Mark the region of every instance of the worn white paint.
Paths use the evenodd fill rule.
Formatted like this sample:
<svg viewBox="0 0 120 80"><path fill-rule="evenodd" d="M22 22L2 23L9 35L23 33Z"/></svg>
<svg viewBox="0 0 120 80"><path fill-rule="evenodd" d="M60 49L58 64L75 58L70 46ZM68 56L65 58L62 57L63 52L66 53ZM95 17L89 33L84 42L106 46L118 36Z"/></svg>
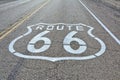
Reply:
<svg viewBox="0 0 120 80"><path fill-rule="evenodd" d="M42 25L38 24L35 29L36 30L44 30L49 31L56 30L61 31L66 29L70 31L74 29L78 31L84 31L84 30L83 26L77 25L78 24L74 25L66 25L68 26L63 25L59 25L55 26L57 25L52 25L44 26L44 24L40 24Z"/></svg>
<svg viewBox="0 0 120 80"><path fill-rule="evenodd" d="M64 49L68 52L74 54L81 54L86 51L87 47L85 42L82 40L78 38L73 38L73 37L77 32L78 31L74 31L70 32L64 39L63 44ZM80 47L76 50L72 49L70 45L70 43L73 41L78 42L79 46Z"/></svg>
<svg viewBox="0 0 120 80"><path fill-rule="evenodd" d="M54 61L69 60L86 60L93 59L99 56L100 56L105 53L106 47L105 43L100 39L93 35L92 32L94 29L93 27L89 26L86 25L81 23L77 24L69 24L61 23L57 23L55 24L68 25L80 25L86 27L90 28L89 29L87 33L88 33L88 35L96 40L97 40L97 41L101 46L100 50L98 52L94 53L94 55L85 56L81 57L51 57L41 56L37 56L25 55L16 51L14 48L15 43L20 39L30 34L31 32L32 34L32 27L42 24L47 25L56 25L54 24L48 24L44 23L40 23L35 25L29 26L27 27L28 31L28 32L20 36L12 41L9 46L9 51L16 56L23 58L30 59L35 59L46 60L56 62ZM85 47L86 47L86 46L85 42L78 39L79 40L75 40L77 41ZM35 44L36 42L36 40L35 39L39 40L36 38L30 41L29 46L31 42L32 43ZM48 33L50 31L46 31L46 32L45 34L44 32L42 36ZM76 32L73 31L72 35L73 33L73 36ZM66 44L66 40L65 39L64 44ZM48 40L48 41L50 44L52 43Z"/></svg>
<svg viewBox="0 0 120 80"><path fill-rule="evenodd" d="M45 31L40 33L32 39L29 43L27 47L28 51L32 53L38 53L46 51L48 48L49 50L49 48L51 44L51 40L45 37L41 37L48 33L51 31ZM41 48L37 49L35 48L35 44L39 41L44 41L44 44Z"/></svg>
<svg viewBox="0 0 120 80"><path fill-rule="evenodd" d="M95 19L103 28L107 31L116 42L120 45L120 40L107 28L103 23L91 10L80 0L79 1L85 8Z"/></svg>

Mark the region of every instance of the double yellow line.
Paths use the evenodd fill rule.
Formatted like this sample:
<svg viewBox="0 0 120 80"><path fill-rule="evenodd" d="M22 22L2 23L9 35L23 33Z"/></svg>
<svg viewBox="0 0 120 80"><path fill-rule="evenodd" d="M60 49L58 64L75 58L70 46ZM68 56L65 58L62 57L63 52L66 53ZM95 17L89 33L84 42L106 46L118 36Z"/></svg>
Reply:
<svg viewBox="0 0 120 80"><path fill-rule="evenodd" d="M46 5L47 5L50 0L46 0L48 1L44 2L44 4L40 6L37 6L36 8L26 15L21 19L12 25L8 28L4 30L4 31L0 33L0 41L13 31L21 25L27 20L40 10L42 8Z"/></svg>

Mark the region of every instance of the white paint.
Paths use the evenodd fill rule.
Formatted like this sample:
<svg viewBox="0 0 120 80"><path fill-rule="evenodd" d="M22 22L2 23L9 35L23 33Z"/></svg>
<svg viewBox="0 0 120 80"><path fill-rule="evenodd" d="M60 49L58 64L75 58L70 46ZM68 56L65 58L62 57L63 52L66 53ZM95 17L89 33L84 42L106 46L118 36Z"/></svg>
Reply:
<svg viewBox="0 0 120 80"><path fill-rule="evenodd" d="M96 58L97 57L93 55L82 57L55 57L57 58L52 57L38 56L37 56L24 55L21 53L17 52L13 54L15 55L15 56L27 59L32 59L39 60L37 59L41 60L45 60L54 62L58 61L67 60L87 60Z"/></svg>
<svg viewBox="0 0 120 80"><path fill-rule="evenodd" d="M106 46L104 42L98 38L93 35L92 32L94 29L93 27L87 26L87 27L91 29L88 31L88 34L100 43L101 47L100 51L99 49L99 52L96 53L95 56L101 56L105 51L106 50Z"/></svg>
<svg viewBox="0 0 120 80"><path fill-rule="evenodd" d="M76 30L79 31L84 31L84 28L81 26L76 26Z"/></svg>
<svg viewBox="0 0 120 80"><path fill-rule="evenodd" d="M39 23L35 28L34 30L45 30L49 31L56 30L60 31L66 29L70 30L70 31L74 29L78 31L84 31L84 30L83 26L75 24L76 25L66 25L68 26L62 25L53 25L55 24L51 25L53 24L47 26L43 24L39 25Z"/></svg>
<svg viewBox="0 0 120 80"><path fill-rule="evenodd" d="M51 43L50 39L49 39L45 37L41 37L48 33L51 31L45 31L40 33L32 39L29 43L27 47L28 51L30 51L32 53L38 53L46 51L48 49L49 49ZM39 41L44 41L44 44L41 48L37 49L35 48L35 44Z"/></svg>
<svg viewBox="0 0 120 80"><path fill-rule="evenodd" d="M100 19L96 17L96 16L84 3L80 0L79 1L86 9L98 22L103 28L107 31L116 42L120 45L120 41L108 28L104 25Z"/></svg>
<svg viewBox="0 0 120 80"><path fill-rule="evenodd" d="M73 31L69 33L65 38L63 42L63 46L66 51L73 54L80 54L86 51L87 47L85 42L82 40L78 38L73 38L73 36L78 32L75 31ZM79 47L77 50L72 49L70 45L70 43L73 41L78 42L80 46Z"/></svg>
<svg viewBox="0 0 120 80"><path fill-rule="evenodd" d="M48 26L46 30L50 31L48 30L54 30L54 26L50 25L52 26Z"/></svg>
<svg viewBox="0 0 120 80"><path fill-rule="evenodd" d="M60 31L60 30L64 30L64 27L66 26L57 26L57 30Z"/></svg>
<svg viewBox="0 0 120 80"><path fill-rule="evenodd" d="M94 55L98 56L101 56L103 52L104 53L106 49L106 47L103 41L98 38L94 38L98 41L99 41L99 42L101 46L101 48L99 52Z"/></svg>
<svg viewBox="0 0 120 80"><path fill-rule="evenodd" d="M9 50L11 53L15 53L17 51L15 50L14 49L14 45L18 40L31 33L32 31L31 27L27 27L28 31L28 32L20 36L12 41L9 46Z"/></svg>
<svg viewBox="0 0 120 80"><path fill-rule="evenodd" d="M73 54L80 54L84 52L85 52L86 48L87 50L86 43L84 41L78 38L73 38L73 36L78 32L75 31L73 31L69 33L65 38L63 42L63 46L66 51ZM45 51L48 50L51 44L51 40L45 37L41 37L48 33L51 31L45 31L43 32L42 32L35 36L29 43L27 47L28 51L32 53L40 53ZM77 50L72 49L70 45L70 44L73 40L74 41L78 42L80 46L79 47ZM35 48L35 44L39 41L44 41L44 44L41 48L37 49Z"/></svg>
<svg viewBox="0 0 120 80"><path fill-rule="evenodd" d="M71 31L72 26L67 26L69 31L70 29Z"/></svg>
<svg viewBox="0 0 120 80"><path fill-rule="evenodd" d="M43 30L44 26L42 25L38 26L37 25L36 30Z"/></svg>
<svg viewBox="0 0 120 80"><path fill-rule="evenodd" d="M32 27L42 24L46 25L50 25L52 24L40 23L38 24L32 25L27 27L28 31L28 32L20 36L12 41L9 46L9 51L14 55L22 58L31 59L35 59L46 60L54 62L56 61L67 60L86 60L93 59L99 56L100 56L105 53L106 47L106 46L103 41L92 34L92 32L94 29L94 28L81 23L77 24L78 25L85 26L83 27L88 27L89 28L88 33L88 35L96 40L97 40L97 41L101 46L100 50L98 52L94 53L94 55L85 56L79 57L51 57L41 56L37 56L25 55L16 51L14 48L15 43L22 38L30 34L31 32L32 34ZM75 24L70 24L60 23L56 23L57 26L57 24L66 25L73 25ZM39 39L37 38L36 37L33 41L29 42L34 44L36 41L35 39ZM81 43L84 45L85 45L85 43ZM45 34L44 32L42 36ZM81 40L80 43L82 42ZM47 32L46 33L47 35ZM66 41L65 42L66 44Z"/></svg>

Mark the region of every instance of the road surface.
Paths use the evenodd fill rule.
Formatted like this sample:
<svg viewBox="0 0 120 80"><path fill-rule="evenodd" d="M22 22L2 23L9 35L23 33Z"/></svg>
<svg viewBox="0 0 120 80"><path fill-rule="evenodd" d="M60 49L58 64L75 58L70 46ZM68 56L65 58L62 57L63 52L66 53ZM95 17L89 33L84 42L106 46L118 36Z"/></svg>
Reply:
<svg viewBox="0 0 120 80"><path fill-rule="evenodd" d="M93 3L88 1L80 0L22 0L18 0L13 2L0 5L0 80L119 80L120 78L120 35L119 31L120 29L118 21L112 23L112 19L107 15L103 8L99 8L97 3Z"/></svg>
<svg viewBox="0 0 120 80"><path fill-rule="evenodd" d="M16 0L0 0L0 4L3 4L8 3Z"/></svg>

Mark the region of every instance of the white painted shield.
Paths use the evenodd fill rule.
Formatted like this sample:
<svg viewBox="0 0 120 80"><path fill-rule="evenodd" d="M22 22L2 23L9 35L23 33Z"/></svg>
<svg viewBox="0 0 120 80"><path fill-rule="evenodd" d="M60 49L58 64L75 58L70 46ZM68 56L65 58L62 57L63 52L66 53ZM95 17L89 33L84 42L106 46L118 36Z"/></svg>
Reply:
<svg viewBox="0 0 120 80"><path fill-rule="evenodd" d="M24 34L18 37L11 42L9 46L9 51L14 55L22 58L31 59L35 59L46 60L54 62L64 60L86 60L93 59L100 56L105 53L106 47L105 43L100 39L92 34L92 32L94 29L93 27L89 26L86 25L81 23L77 24L78 25L81 25L86 27L90 29L87 32L88 35L93 38L100 44L100 48L98 52L94 53L93 55L78 57L54 57L42 56L38 56L26 55L15 50L14 46L16 42L22 38L26 37L26 36L31 34L32 32L32 27L34 27L34 26L43 24L48 25L56 25L54 24L40 23L38 24L32 25L27 27L28 31ZM33 45L31 45L35 43L40 39L36 37L39 36L41 36L45 34L49 33L49 31L43 31L45 32L41 33L35 37L29 42L28 47L27 46L28 51L37 53L38 52L42 52L48 49L49 49L51 42L49 39L44 37L45 38L40 38L43 40L45 40L45 44L47 45L45 45L40 49L35 49ZM76 54L80 53L78 54L84 53L84 51L85 51L87 47L86 48L86 43L82 40L75 38L72 40L77 41L80 45L84 45L77 50L76 51L71 49L70 46L64 45L66 46L63 46L66 51L72 53L72 54ZM77 34L75 33L77 32L73 31L68 35L66 36L63 42L63 44L68 44L72 41L69 39L67 38L70 38L70 35L74 36L72 35ZM55 24L66 25L76 25L76 24L69 24L61 23L57 23Z"/></svg>

